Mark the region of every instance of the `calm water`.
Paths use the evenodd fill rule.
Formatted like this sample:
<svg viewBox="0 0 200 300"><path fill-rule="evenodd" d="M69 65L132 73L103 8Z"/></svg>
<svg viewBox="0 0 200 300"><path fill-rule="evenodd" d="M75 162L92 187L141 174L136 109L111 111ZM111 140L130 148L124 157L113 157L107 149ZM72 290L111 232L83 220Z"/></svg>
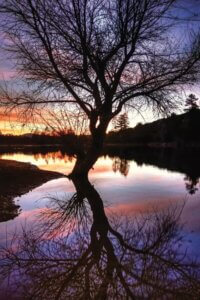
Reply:
<svg viewBox="0 0 200 300"><path fill-rule="evenodd" d="M158 210L166 209L172 206L176 206L180 207L184 204L181 220L184 224L184 230L186 234L187 245L193 254L198 254L200 243L200 199L199 178L196 174L192 177L191 172L191 167L189 174L183 172L181 166L179 171L169 171L174 168L160 167L151 164L139 163L131 159L105 156L100 158L90 172L90 180L100 194L105 204L107 213L112 212L122 213L128 215L135 216L153 209ZM60 179L52 180L22 196L15 198L15 202L20 205L21 209L19 216L14 219L0 224L1 238L1 245L5 242L13 232L20 229L21 225L30 226L40 211L48 205L49 198L53 196L65 198L74 192L74 186L68 179L62 178ZM25 162L29 162L37 166L41 169L55 171L66 174L70 173L75 161L72 157L64 155L60 151L52 153L31 155L15 153L6 155L6 154L1 155L1 159L10 159Z"/></svg>

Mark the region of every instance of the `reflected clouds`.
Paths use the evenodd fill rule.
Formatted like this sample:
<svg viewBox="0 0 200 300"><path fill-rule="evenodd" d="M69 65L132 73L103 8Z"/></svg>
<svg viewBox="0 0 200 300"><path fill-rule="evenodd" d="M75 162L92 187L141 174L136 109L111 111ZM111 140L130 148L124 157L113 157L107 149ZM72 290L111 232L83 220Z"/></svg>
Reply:
<svg viewBox="0 0 200 300"><path fill-rule="evenodd" d="M138 212L139 206L143 211L149 204L159 206L159 203L165 203L166 201L177 202L187 199L192 203L186 205L193 205L193 201L199 202L198 197L199 193L198 189L199 179L196 169L192 169L194 163L191 168L185 168L186 175L182 175L182 168L180 168L180 174L178 171L168 171L159 167L163 167L168 165L171 169L171 161L162 157L163 163L157 158L158 167L148 164L141 164L141 153L139 162L136 154L136 161L132 160L129 154L117 157L109 154L111 157L106 156L100 157L89 174L91 181L96 187L106 201L109 206L114 206L117 210L117 206L124 207L126 211L132 211L134 206ZM75 162L75 158L66 154L62 151L53 152L28 154L23 153L7 154L2 154L1 159L13 159L19 161L29 162L44 170L56 171L60 173L68 174L71 170ZM21 197L16 205L21 207L23 211L34 209L38 205L42 207L46 201L44 200L40 204L35 200L47 198L46 196L53 194L59 196L75 191L73 185L67 179L63 179L53 180L39 187L32 192ZM13 206L11 218L17 216L16 208ZM150 162L150 158L146 159L144 155L144 162ZM151 158L152 163L155 163L154 154ZM7 211L9 216L9 208ZM188 195L185 194L188 190Z"/></svg>
<svg viewBox="0 0 200 300"><path fill-rule="evenodd" d="M180 299L184 296L194 298L199 296L199 266L191 260L196 252L190 246L190 257L184 255L186 245L181 236L183 230L179 224L179 214L183 210L181 222L190 219L190 227L185 227L184 232L190 229L197 220L193 212L194 205L197 212L200 205L196 198L198 191L189 197L183 208L185 196L184 175L177 172L166 171L153 166L139 165L134 161L121 157L112 159L107 156L99 159L89 175L90 180L85 175L53 180L16 199L22 210L21 214L12 221L2 223L0 229L1 233L9 231L9 235L2 234L0 251L1 257L0 277L2 278L4 292L29 297L36 299L141 299L147 298L160 299L167 296ZM26 159L36 163L38 167L53 170L60 165L62 169L65 165L67 169L74 164L74 159L60 152L52 154L22 155L14 155L15 159ZM195 246L200 245L195 238ZM187 238L193 238L190 232ZM1 158L11 158L9 155Z"/></svg>
<svg viewBox="0 0 200 300"><path fill-rule="evenodd" d="M31 227L22 228L22 232L17 234L11 241L7 241L7 246L1 250L1 266L0 277L3 277L3 289L6 294L7 277L9 293L14 292L23 297L38 299L142 299L148 298L159 299L165 297L175 297L180 300L182 296L193 297L198 297L199 293L198 289L199 283L198 264L185 257L178 219L181 209L174 208L157 212L152 211L137 218L121 215L113 211L107 212L104 208L103 200L95 188L89 181L87 176L70 177L75 189L75 194L51 197L47 202L47 208L40 210L38 222L34 221Z"/></svg>

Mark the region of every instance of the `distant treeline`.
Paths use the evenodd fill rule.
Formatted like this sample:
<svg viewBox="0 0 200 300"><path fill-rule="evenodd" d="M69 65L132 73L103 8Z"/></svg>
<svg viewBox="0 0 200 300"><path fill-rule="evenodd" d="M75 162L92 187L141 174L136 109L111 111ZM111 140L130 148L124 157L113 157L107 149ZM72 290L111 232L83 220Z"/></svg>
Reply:
<svg viewBox="0 0 200 300"><path fill-rule="evenodd" d="M26 134L17 136L11 135L6 135L0 134L0 145L7 145L5 146L14 145L39 145L43 146L54 145L60 145L65 146L70 145L81 142L82 140L86 140L89 138L86 136L76 136L75 134L71 133L69 134L65 134L57 136L48 135L42 134Z"/></svg>
<svg viewBox="0 0 200 300"><path fill-rule="evenodd" d="M112 144L137 144L141 145L153 143L173 143L178 146L183 146L187 143L188 144L200 144L200 109L195 109L180 115L172 114L170 117L158 120L144 125L140 123L134 128L129 128L122 130L109 132L106 142Z"/></svg>
<svg viewBox="0 0 200 300"><path fill-rule="evenodd" d="M112 131L107 134L106 140L106 144L137 145L145 146L151 144L173 144L182 147L186 145L200 145L200 109L193 109L183 114L179 115L172 114L170 117L158 120L151 123L143 124L139 123L136 127L132 128L123 129L116 131ZM90 136L82 135L78 136L71 132L71 133L54 136L42 134L27 134L18 136L6 135L0 134L0 145L38 145L42 146L53 145L59 145L77 149L81 148L89 142Z"/></svg>

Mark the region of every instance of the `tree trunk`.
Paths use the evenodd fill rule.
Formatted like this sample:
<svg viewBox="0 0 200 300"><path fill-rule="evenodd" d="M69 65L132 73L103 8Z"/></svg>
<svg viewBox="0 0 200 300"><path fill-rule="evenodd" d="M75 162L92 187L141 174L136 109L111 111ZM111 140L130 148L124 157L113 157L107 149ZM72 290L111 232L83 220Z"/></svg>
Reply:
<svg viewBox="0 0 200 300"><path fill-rule="evenodd" d="M69 178L71 177L78 176L87 175L89 171L93 166L99 157L101 155L104 143L106 132L107 127L109 122L105 122L101 124L91 132L91 142L84 156L77 157L77 160L71 174L70 173Z"/></svg>

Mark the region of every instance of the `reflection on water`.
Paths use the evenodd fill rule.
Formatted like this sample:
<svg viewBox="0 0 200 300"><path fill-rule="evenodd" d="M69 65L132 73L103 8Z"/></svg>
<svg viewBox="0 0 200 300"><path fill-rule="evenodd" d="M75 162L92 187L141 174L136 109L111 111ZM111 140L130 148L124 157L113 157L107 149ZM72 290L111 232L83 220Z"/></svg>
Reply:
<svg viewBox="0 0 200 300"><path fill-rule="evenodd" d="M200 180L200 158L199 153L180 153L176 151L151 150L151 151L130 150L122 151L113 148L105 150L105 155L100 158L99 159L92 171L90 171L91 174L104 172L105 174L111 172L111 167L114 173L119 173L125 177L132 176L129 172L131 166L135 162L138 168L145 166L142 170L148 169L147 166L153 166L159 168L161 175L165 169L166 170L175 173L184 174L185 187L189 194L193 195L198 191ZM19 153L0 154L0 159L7 159L31 163L37 166L42 170L57 171L64 174L69 174L73 167L75 162L75 156L68 154L63 150L52 152L44 151L42 153L40 149L33 152L35 153L26 150L24 153L19 152ZM154 172L151 168L152 176L154 176ZM109 174L115 178L114 174Z"/></svg>
<svg viewBox="0 0 200 300"><path fill-rule="evenodd" d="M163 297L170 299L180 299L184 296L195 299L199 296L199 266L189 257L185 257L185 248L180 234L181 230L177 222L181 207L160 212L153 210L136 219L126 215L122 216L118 213L105 210L103 201L100 194L85 176L71 178L75 190L62 195L49 195L45 209L40 209L35 216L33 225L24 227L22 233L18 232L17 239L7 240L7 247L1 251L2 256L0 277L3 277L3 291L7 297L14 293L24 297L38 299L164 299Z"/></svg>
<svg viewBox="0 0 200 300"><path fill-rule="evenodd" d="M198 191L198 188L200 180L199 177L194 176L190 177L191 176L186 176L184 177L186 190L187 190L189 194L193 195L194 194Z"/></svg>
<svg viewBox="0 0 200 300"><path fill-rule="evenodd" d="M129 171L130 165L128 161L129 160L118 158L120 157L116 157L113 159L113 163L112 167L114 172L120 171L119 172L126 177L128 175Z"/></svg>
<svg viewBox="0 0 200 300"><path fill-rule="evenodd" d="M1 223L0 228L2 245L6 244L12 236L12 232L17 231L20 236L21 224L26 224L26 231L21 232L22 239L18 249L18 279L25 288L30 287L30 293L38 293L37 299L51 299L50 295L55 295L55 299L65 299L69 296L73 299L107 299L120 299L149 298L158 299L167 293L172 298L173 288L178 289L180 294L175 297L180 300L183 295L199 298L198 292L194 278L188 281L188 272L196 277L189 265L184 270L181 265L179 271L173 264L182 261L177 251L177 246L181 246L181 241L176 234L177 227L171 207L178 207L179 211L184 204L181 220L186 224L181 233L186 233L187 245L192 258L199 252L200 240L200 224L199 220L200 206L199 177L198 160L189 162L180 156L174 157L169 155L160 157L154 153L146 155L135 153L107 153L99 159L90 172L90 183L87 178L83 178L70 181L65 178L53 180L16 199L16 205L20 205L22 212L13 220ZM30 162L45 170L57 171L68 174L73 166L75 158L59 151L54 152L27 154L18 153L1 155L1 159L12 159L25 162ZM16 259L15 249L13 255L9 256L6 267L11 272ZM145 219L135 224L135 218L145 213ZM176 282L172 278L180 279L181 285L176 287ZM159 215L159 211L167 211L167 215ZM40 225L35 226L38 220L40 214ZM152 208L155 215L152 220ZM157 281L157 288L153 285ZM34 284L30 285L33 279Z"/></svg>
<svg viewBox="0 0 200 300"><path fill-rule="evenodd" d="M118 156L110 151L107 155L100 157L96 164L90 172L90 178L100 192L106 202L107 206L111 207L116 211L122 210L128 214L133 214L144 211L153 206L159 208L167 207L168 203L179 203L187 199L187 208L183 213L184 219L187 223L190 229L200 230L198 215L200 211L199 198L199 179L200 171L198 158L189 161L180 155L173 156L171 155L163 155L152 152L152 154L139 152L127 153L118 153ZM45 206L45 199L47 195L67 195L74 190L71 182L66 179L57 179L50 182L17 199L17 207L13 202L11 211L11 205L7 205L7 219L0 219L4 221L9 219L13 219L19 211L19 204L22 210L21 215L14 221L4 224L11 226L29 216L37 209ZM44 170L57 171L65 174L69 174L75 162L75 158L62 151L51 152L41 153L41 152L30 154L21 153L5 154L1 154L1 159L10 159L25 162L29 162ZM189 216L186 211L190 212Z"/></svg>
<svg viewBox="0 0 200 300"><path fill-rule="evenodd" d="M65 174L69 173L72 168L74 164L74 157L71 155L69 155L64 152L60 151L55 151L57 152L48 152L44 153L38 152L32 154L16 153L2 154L0 155L0 159L17 160L15 161L26 162L36 165L41 169L44 170L54 171L58 171Z"/></svg>
<svg viewBox="0 0 200 300"><path fill-rule="evenodd" d="M19 215L20 211L20 206L14 203L14 199L10 200L9 198L9 200L3 197L1 197L0 206L0 222L5 222L12 219L16 218Z"/></svg>

